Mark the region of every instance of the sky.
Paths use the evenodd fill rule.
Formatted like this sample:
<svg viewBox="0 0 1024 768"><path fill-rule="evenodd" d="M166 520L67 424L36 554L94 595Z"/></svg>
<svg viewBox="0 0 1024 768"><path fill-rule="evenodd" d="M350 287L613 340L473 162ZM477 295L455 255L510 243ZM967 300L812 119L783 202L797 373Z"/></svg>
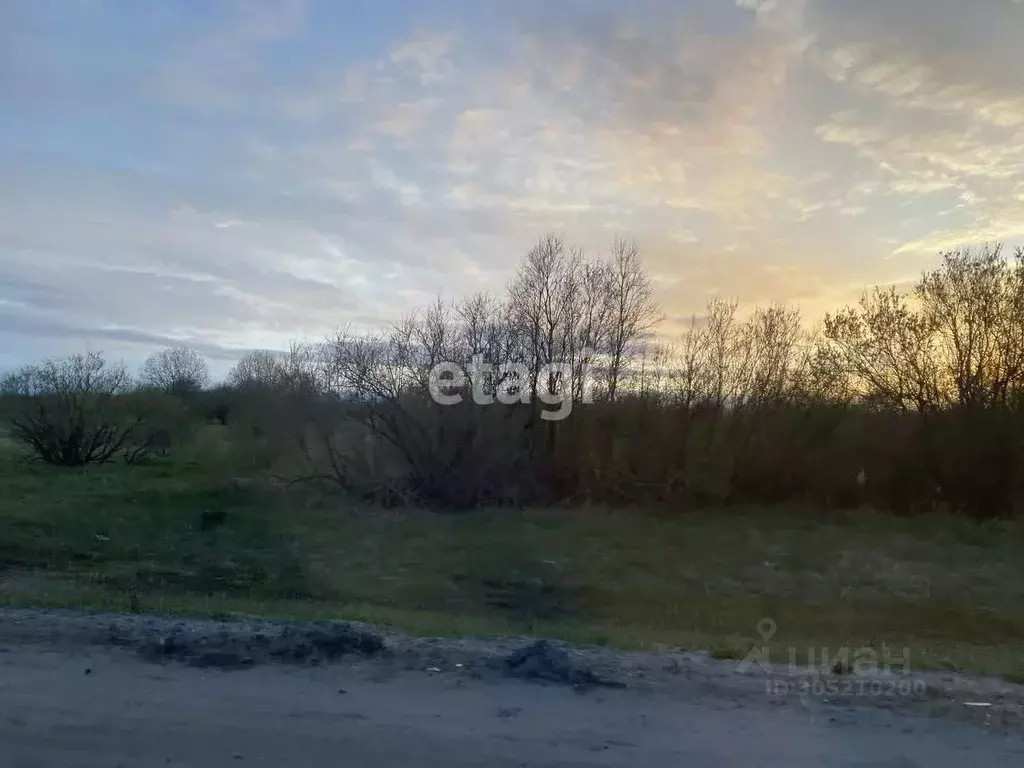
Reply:
<svg viewBox="0 0 1024 768"><path fill-rule="evenodd" d="M1024 244L1024 74L1019 51L1024 5L1020 0L402 0L186 0L151 4L132 0L4 0L0 5L0 368L89 349L134 363L164 346L187 343L209 357L216 373L247 348L285 348L290 339L318 338L338 328L377 329L439 296L450 298L482 290L501 293L523 255L546 232L558 232L597 256L618 236L635 238L651 272L670 336L712 296L735 298L746 306L782 301L801 306L810 318L857 299L868 285L912 282L945 249L986 241Z"/></svg>

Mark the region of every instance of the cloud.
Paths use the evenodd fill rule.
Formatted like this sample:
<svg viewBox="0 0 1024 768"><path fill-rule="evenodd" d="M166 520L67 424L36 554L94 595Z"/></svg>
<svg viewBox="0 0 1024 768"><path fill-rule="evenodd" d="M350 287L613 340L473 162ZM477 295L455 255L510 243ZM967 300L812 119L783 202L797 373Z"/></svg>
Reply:
<svg viewBox="0 0 1024 768"><path fill-rule="evenodd" d="M845 108L818 124L816 133L823 142L849 148L872 169L882 194L916 200L935 200L930 209L934 232L908 239L897 247L896 255L923 255L960 244L1022 237L1021 212L1012 202L1013 191L1024 175L1024 75L1016 65L1017 29L1024 20L1024 10L1001 0L982 1L968 14L961 5L943 0L928 2L910 0L900 3L865 2L852 9L833 2L816 3L814 17L820 29L808 57L809 63L835 85ZM955 226L943 225L942 219L952 214L959 220Z"/></svg>
<svg viewBox="0 0 1024 768"><path fill-rule="evenodd" d="M0 309L11 319L5 337L18 356L75 345L72 331L142 349L180 338L214 349L284 345L289 337L323 334L340 325L380 326L435 295L502 290L522 253L546 230L559 230L594 253L623 233L636 236L655 273L668 314L685 318L714 294L731 294L751 302L793 300L817 312L852 295L850 287L904 279L950 243L1024 236L1024 76L1016 65L1022 3L982 0L969 10L954 0L696 0L505 2L469 7L361 4L359 14L316 0L239 1L208 7L139 5L115 14L105 3L78 4L44 15L31 3L6 4L0 30L0 94L10 106L0 124Z"/></svg>
<svg viewBox="0 0 1024 768"><path fill-rule="evenodd" d="M397 66L415 71L424 85L443 80L453 67L451 56L458 37L453 33L434 33L424 30L417 30L412 36L394 45L389 52L389 61Z"/></svg>
<svg viewBox="0 0 1024 768"><path fill-rule="evenodd" d="M260 55L276 44L301 35L306 25L306 6L303 0L234 0L216 7L221 12L205 22L203 29L174 44L166 61L157 68L156 89L166 99L185 106L222 109L257 106L258 92L274 81L275 75Z"/></svg>

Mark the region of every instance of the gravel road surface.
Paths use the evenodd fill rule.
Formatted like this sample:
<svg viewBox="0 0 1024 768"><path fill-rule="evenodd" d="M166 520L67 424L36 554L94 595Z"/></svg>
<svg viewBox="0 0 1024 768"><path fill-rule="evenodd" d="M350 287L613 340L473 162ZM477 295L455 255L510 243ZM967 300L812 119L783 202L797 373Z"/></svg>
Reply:
<svg viewBox="0 0 1024 768"><path fill-rule="evenodd" d="M498 664L503 647L482 662L483 645L416 641L387 636L384 651L370 645L329 659L314 654L255 656L238 665L236 637L227 655L154 654L153 639L170 637L199 636L227 635L223 627L137 618L118 619L0 610L0 764L6 768L154 768L158 766L357 766L391 768L643 766L650 768L689 766L884 767L1023 766L1024 746L1020 728L1008 724L1006 694L982 716L966 719L915 710L793 696L770 699L762 686L725 682L731 673L698 672L677 660L662 680L625 656L614 686L601 683L614 671L606 657L591 685L516 678ZM279 638L263 628L259 648L278 649ZM587 657L573 653L573 664ZM967 706L944 695L941 700Z"/></svg>

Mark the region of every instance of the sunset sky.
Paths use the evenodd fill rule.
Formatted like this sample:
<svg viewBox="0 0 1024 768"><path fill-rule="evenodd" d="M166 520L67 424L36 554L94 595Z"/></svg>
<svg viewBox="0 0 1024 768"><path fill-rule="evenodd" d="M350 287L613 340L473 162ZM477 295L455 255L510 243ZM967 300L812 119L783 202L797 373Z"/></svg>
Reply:
<svg viewBox="0 0 1024 768"><path fill-rule="evenodd" d="M1014 0L598 0L301 0L261 1L4 0L0 5L0 367L91 348L132 362L167 344L187 342L224 366L244 347L284 348L289 339L320 336L350 322L356 329L381 326L435 296L502 290L520 258L543 233L555 230L597 254L618 234L635 237L655 278L669 332L716 293L749 304L788 300L813 315L856 298L868 284L912 281L945 248L988 239L1024 244L1024 3Z"/></svg>

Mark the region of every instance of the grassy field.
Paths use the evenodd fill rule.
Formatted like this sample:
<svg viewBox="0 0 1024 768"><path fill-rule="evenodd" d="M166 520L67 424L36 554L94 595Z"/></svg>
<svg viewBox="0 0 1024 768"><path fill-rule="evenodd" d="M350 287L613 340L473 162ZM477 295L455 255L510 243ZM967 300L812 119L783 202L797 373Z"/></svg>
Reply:
<svg viewBox="0 0 1024 768"><path fill-rule="evenodd" d="M0 600L6 604L224 615L239 612L283 617L360 619L429 635L526 633L629 648L705 648L720 657L739 658L760 641L757 622L769 618L778 628L770 643L775 661L784 661L789 645L805 660L807 647L910 647L913 668L945 668L1024 677L1024 525L941 518L910 520L866 512L826 514L814 509L776 508L660 512L600 509L486 510L461 515L382 510L225 479L206 462L170 461L149 466L62 470L21 463L9 448L0 452Z"/></svg>

